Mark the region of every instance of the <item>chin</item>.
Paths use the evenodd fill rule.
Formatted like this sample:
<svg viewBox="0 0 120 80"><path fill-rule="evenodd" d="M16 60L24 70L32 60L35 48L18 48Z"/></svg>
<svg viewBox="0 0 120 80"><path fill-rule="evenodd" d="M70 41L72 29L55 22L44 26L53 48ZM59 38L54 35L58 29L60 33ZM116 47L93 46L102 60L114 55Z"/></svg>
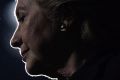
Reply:
<svg viewBox="0 0 120 80"><path fill-rule="evenodd" d="M32 64L28 64L26 61L25 65L25 69L27 74L32 77L44 76L50 78L57 78L62 76L56 72L58 71L56 70L51 69L53 68L48 67L41 65L43 66L39 66L35 64L34 65Z"/></svg>
<svg viewBox="0 0 120 80"><path fill-rule="evenodd" d="M39 67L37 67L37 64L36 66L35 61L30 62L32 61L31 60L27 60L25 63L25 71L26 71L28 75L38 75L39 74L38 69L39 71Z"/></svg>
<svg viewBox="0 0 120 80"><path fill-rule="evenodd" d="M30 75L38 75L39 73L39 65L41 62L41 60L37 58L38 57L34 54L36 53L34 53L30 50L28 54L27 55L26 59L24 63L25 63L25 69L27 74Z"/></svg>
<svg viewBox="0 0 120 80"><path fill-rule="evenodd" d="M59 77L59 73L58 75L57 70L59 69L58 65L56 68L55 65L50 64L49 66L48 63L47 63L42 60L37 59L35 56L36 55L29 55L26 60L25 65L25 69L27 74L30 76L34 77L35 75L35 77L38 76L42 76L46 75L53 78L58 78Z"/></svg>
<svg viewBox="0 0 120 80"><path fill-rule="evenodd" d="M46 73L47 74L43 73L44 74L40 73L42 74L34 73L33 72L26 69L26 74L27 72L28 76L33 77L42 77L40 76L45 77L51 80L59 80L57 79L61 76L57 77L59 76L55 74L55 75L51 73L52 74Z"/></svg>

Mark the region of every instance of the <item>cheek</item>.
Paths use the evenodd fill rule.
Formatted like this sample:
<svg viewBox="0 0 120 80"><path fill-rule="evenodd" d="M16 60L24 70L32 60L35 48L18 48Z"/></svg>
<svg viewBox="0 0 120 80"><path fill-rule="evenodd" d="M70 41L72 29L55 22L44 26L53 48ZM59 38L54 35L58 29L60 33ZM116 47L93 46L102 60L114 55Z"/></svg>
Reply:
<svg viewBox="0 0 120 80"><path fill-rule="evenodd" d="M25 32L24 35L25 33L24 38L25 39L28 46L33 52L34 50L34 53L39 53L44 45L45 44L49 43L51 39L52 34L51 30L49 26L44 25L44 29L43 27L41 31L41 29L40 26L36 25L33 25L32 28L29 28L29 27L24 30L27 30L23 32Z"/></svg>
<svg viewBox="0 0 120 80"><path fill-rule="evenodd" d="M26 45L33 46L35 45L33 44L39 44L37 43L41 41L40 38L41 40L40 36L42 31L40 31L40 26L37 24L39 23L37 23L33 20L25 20L27 21L23 24L22 33L23 42L26 43L28 44Z"/></svg>

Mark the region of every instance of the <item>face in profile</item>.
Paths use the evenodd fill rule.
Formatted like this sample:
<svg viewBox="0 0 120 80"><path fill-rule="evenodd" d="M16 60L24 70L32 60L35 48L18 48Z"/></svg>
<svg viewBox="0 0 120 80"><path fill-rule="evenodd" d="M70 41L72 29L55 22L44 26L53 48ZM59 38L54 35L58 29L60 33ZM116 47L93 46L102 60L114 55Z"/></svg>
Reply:
<svg viewBox="0 0 120 80"><path fill-rule="evenodd" d="M43 74L51 76L55 75L58 69L64 66L65 62L67 59L69 55L69 52L66 47L67 42L65 45L66 40L64 37L65 35L61 37L61 34L60 34L56 32L56 28L52 26L52 22L47 16L47 11L41 6L35 1L37 0L18 0L18 3L16 9L16 14L19 24L17 29L11 40L11 45L14 47L20 48L21 55L25 64L25 65L27 72L33 75L36 74Z"/></svg>

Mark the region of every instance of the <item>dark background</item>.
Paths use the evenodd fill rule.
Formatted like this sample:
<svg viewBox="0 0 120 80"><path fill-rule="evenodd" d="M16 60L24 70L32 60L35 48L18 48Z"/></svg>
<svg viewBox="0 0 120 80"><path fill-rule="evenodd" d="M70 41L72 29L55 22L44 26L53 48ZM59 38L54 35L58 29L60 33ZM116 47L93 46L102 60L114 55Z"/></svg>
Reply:
<svg viewBox="0 0 120 80"><path fill-rule="evenodd" d="M17 24L15 20L14 14L15 0L0 0L0 80L47 80L44 78L39 77L35 78L29 77L26 73L24 67L24 63L23 63L19 54L18 51L11 48L9 43L10 41L10 39L15 29Z"/></svg>

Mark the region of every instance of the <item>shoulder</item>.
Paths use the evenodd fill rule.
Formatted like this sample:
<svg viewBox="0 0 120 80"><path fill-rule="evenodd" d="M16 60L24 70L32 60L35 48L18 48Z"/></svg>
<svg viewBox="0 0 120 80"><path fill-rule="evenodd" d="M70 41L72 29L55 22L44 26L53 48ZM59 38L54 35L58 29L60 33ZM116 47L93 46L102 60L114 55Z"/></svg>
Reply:
<svg viewBox="0 0 120 80"><path fill-rule="evenodd" d="M73 75L72 80L80 80L78 79L83 80L120 80L120 54L115 55L113 54L109 54L111 55L107 55L102 57L97 60L98 59L91 60L96 62L91 62L88 64L84 65L84 67L80 69ZM95 61L96 60L98 61Z"/></svg>
<svg viewBox="0 0 120 80"><path fill-rule="evenodd" d="M118 55L113 56L106 65L105 71L104 74L103 80L120 80L120 54L116 54Z"/></svg>

